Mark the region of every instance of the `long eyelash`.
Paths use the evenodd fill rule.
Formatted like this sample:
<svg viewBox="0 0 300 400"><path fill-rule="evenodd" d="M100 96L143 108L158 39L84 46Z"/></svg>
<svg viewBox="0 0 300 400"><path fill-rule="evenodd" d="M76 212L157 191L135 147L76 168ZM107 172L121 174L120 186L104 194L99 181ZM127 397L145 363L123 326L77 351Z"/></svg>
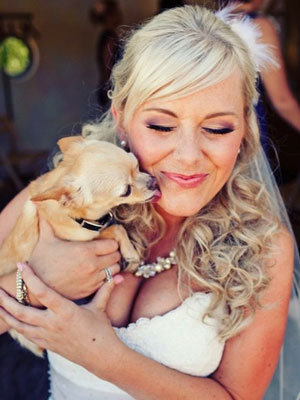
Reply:
<svg viewBox="0 0 300 400"><path fill-rule="evenodd" d="M146 128L152 129L158 131L165 132L169 132L173 130L173 127L168 127L156 125L150 124L146 126L148 127Z"/></svg>
<svg viewBox="0 0 300 400"><path fill-rule="evenodd" d="M226 134L234 131L234 129L232 128L213 129L211 128L203 128L208 132L214 134Z"/></svg>
<svg viewBox="0 0 300 400"><path fill-rule="evenodd" d="M205 128L206 131L213 134L226 134L231 132L235 129L231 128L225 128L219 129ZM148 126L147 124L147 128L152 129L158 131L165 132L169 132L173 130L175 128L171 127L167 127L158 125L149 124Z"/></svg>

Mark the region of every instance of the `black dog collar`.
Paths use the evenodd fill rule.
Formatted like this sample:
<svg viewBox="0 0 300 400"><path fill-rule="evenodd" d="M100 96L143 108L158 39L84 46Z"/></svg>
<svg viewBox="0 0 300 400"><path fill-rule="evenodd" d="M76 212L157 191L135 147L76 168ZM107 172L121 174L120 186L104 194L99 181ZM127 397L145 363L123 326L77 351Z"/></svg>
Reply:
<svg viewBox="0 0 300 400"><path fill-rule="evenodd" d="M76 219L74 220L82 226L82 227L93 231L97 231L99 232L105 229L114 224L115 224L115 220L112 213L110 211L109 213L105 215L98 220L94 221L86 220L82 218L80 219Z"/></svg>

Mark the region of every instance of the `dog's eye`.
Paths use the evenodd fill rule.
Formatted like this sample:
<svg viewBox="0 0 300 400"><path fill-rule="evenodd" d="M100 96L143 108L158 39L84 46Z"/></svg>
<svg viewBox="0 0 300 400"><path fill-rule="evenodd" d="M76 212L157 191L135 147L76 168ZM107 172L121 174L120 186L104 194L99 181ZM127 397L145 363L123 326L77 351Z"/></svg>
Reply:
<svg viewBox="0 0 300 400"><path fill-rule="evenodd" d="M127 185L126 190L121 196L122 197L128 197L131 193L131 185Z"/></svg>

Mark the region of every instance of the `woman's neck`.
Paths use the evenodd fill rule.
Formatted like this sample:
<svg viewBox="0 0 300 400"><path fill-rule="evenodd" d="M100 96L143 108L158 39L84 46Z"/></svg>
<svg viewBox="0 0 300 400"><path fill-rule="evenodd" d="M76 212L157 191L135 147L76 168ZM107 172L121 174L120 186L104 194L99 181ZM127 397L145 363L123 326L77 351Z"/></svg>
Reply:
<svg viewBox="0 0 300 400"><path fill-rule="evenodd" d="M175 216L168 213L157 205L156 204L155 208L158 213L163 219L166 225L166 232L169 231L174 231L178 232L182 224L185 219L185 217L179 216Z"/></svg>
<svg viewBox="0 0 300 400"><path fill-rule="evenodd" d="M165 233L163 237L151 248L150 253L149 260L152 261L156 260L157 257L166 257L169 253L174 247L176 240L177 235L185 218L186 217L180 217L171 215L167 213L162 209L157 206L156 210L160 215L163 219L166 225Z"/></svg>

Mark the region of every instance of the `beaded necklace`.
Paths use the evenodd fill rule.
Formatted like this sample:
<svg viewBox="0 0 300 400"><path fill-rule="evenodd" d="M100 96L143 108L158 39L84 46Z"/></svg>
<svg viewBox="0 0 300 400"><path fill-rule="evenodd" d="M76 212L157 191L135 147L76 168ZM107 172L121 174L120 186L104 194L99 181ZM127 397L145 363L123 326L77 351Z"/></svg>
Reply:
<svg viewBox="0 0 300 400"><path fill-rule="evenodd" d="M147 265L143 260L141 263L137 268L134 273L135 276L138 277L148 278L153 277L158 273L160 273L166 270L168 270L172 268L172 266L176 264L176 255L174 250L172 250L169 254L169 256L165 258L159 257L157 257L156 262L148 263Z"/></svg>

